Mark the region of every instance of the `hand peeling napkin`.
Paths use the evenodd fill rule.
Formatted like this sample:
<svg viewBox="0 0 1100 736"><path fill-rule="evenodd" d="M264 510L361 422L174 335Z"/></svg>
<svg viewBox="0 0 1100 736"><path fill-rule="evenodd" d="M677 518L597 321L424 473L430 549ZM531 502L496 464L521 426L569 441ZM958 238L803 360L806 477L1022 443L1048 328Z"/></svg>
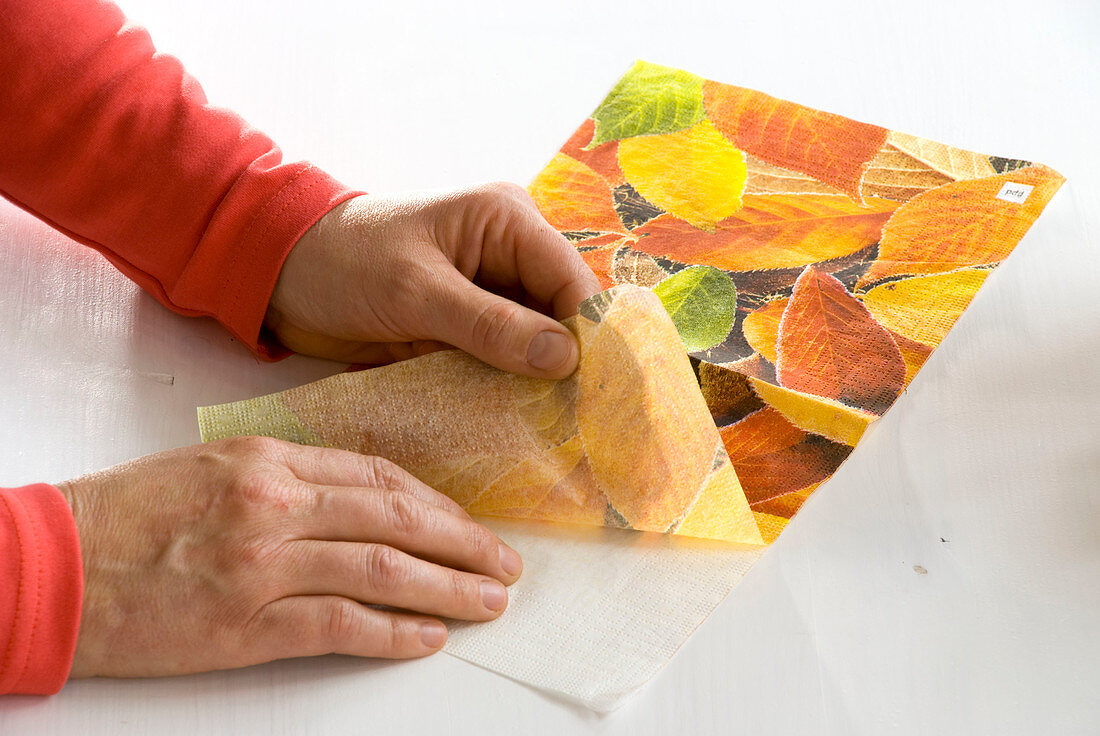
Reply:
<svg viewBox="0 0 1100 736"><path fill-rule="evenodd" d="M388 458L473 513L675 533L757 545L764 544L672 321L653 292L630 284L599 293L581 305L580 313L566 321L580 343L580 364L572 377L557 381L518 376L493 368L458 350L442 351L376 369L337 375L277 394L198 410L203 441L244 434L264 434L307 444L339 448Z"/></svg>
<svg viewBox="0 0 1100 736"><path fill-rule="evenodd" d="M203 439L250 432L386 455L479 513L675 532L668 534L490 518L485 522L525 556L525 575L513 586L508 613L489 624L454 623L446 650L482 666L606 711L651 678L741 578L807 499L843 462L871 422L886 411L923 365L996 266L1010 253L1064 181L1056 171L1027 161L974 153L641 61L634 65L530 185L529 191L547 220L572 241L609 291L587 303L570 325L582 343L581 369L566 382L541 382L502 374L452 351L366 372L342 375L273 396L199 410ZM664 300L680 341L645 286L660 292L701 266L718 269L729 322L699 324L718 310L683 310L681 300Z"/></svg>

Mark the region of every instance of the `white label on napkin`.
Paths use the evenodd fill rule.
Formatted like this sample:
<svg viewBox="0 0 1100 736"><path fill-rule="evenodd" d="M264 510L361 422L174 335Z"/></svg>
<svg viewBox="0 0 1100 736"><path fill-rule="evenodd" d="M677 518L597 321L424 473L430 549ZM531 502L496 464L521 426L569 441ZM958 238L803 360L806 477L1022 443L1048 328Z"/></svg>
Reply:
<svg viewBox="0 0 1100 736"><path fill-rule="evenodd" d="M1033 190L1033 185L1022 184L1009 181L1005 183L997 194L996 198L1006 201L1019 204L1023 204Z"/></svg>

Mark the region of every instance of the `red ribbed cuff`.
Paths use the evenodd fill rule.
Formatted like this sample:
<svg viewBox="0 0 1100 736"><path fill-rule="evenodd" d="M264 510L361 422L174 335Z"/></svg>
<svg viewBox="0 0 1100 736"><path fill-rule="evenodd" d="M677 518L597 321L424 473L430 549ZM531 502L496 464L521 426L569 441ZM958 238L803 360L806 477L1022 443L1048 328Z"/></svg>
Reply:
<svg viewBox="0 0 1100 736"><path fill-rule="evenodd" d="M36 484L15 489L0 489L0 693L51 694L61 690L70 672L79 628L83 589L83 574L78 533L71 510L63 495L54 486Z"/></svg>
<svg viewBox="0 0 1100 736"><path fill-rule="evenodd" d="M277 360L291 353L270 336L262 334L262 324L282 266L294 245L311 226L339 204L363 192L348 188L317 167L307 163L281 165L279 177L268 171L256 176L250 170L226 197L210 230L193 255L184 273L171 294L172 301L184 311L192 304L202 304L204 312L218 319L230 333L263 359ZM259 197L264 188L273 190ZM270 186L281 178L277 188Z"/></svg>

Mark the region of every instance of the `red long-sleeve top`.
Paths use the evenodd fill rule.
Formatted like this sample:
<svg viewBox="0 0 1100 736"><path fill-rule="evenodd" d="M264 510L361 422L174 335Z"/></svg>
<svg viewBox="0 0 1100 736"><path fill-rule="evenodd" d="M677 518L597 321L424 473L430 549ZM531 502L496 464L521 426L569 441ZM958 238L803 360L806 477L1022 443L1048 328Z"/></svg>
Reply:
<svg viewBox="0 0 1100 736"><path fill-rule="evenodd" d="M168 308L186 315L213 317L263 358L278 358L286 351L260 334L263 317L284 259L304 231L337 204L356 194L307 162L285 163L273 142L233 113L208 105L200 86L173 57L157 53L146 31L128 23L117 6L98 0L3 0L0 4L0 195L71 237L95 249ZM56 487L41 484L0 491L0 693L50 694L60 689L69 675L78 630L82 598L82 570L78 533L69 506Z"/></svg>

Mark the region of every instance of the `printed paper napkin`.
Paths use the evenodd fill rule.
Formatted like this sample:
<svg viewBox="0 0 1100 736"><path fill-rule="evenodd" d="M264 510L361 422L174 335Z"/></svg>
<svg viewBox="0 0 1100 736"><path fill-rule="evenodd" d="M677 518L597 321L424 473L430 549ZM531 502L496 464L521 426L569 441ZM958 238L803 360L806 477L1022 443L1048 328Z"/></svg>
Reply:
<svg viewBox="0 0 1100 736"><path fill-rule="evenodd" d="M885 412L931 354L992 271L1011 251L1064 180L1042 164L969 152L645 62L637 62L528 188L547 219L573 242L610 292L584 306L571 325L582 342L582 367L572 380L555 383L508 377L454 351L325 381L270 397L199 410L204 439L245 431L387 455L477 512L674 532L666 534L487 518L486 522L524 555L526 567L506 615L488 624L454 624L447 650L475 663L602 710L611 708L655 674L761 554L756 541L773 542L809 495L844 461L870 422ZM445 417L437 410L463 401L469 417Z"/></svg>
<svg viewBox="0 0 1100 736"><path fill-rule="evenodd" d="M1053 169L1025 161L979 154L794 104L756 91L709 81L687 72L638 61L531 184L529 191L548 220L573 241L605 286L626 283L654 286L693 263L725 270L736 286L736 322L719 345L695 353L701 387L766 541L774 540L810 493L846 458L870 422L885 412L931 354L992 271L1007 256L1064 181Z"/></svg>
<svg viewBox="0 0 1100 736"><path fill-rule="evenodd" d="M602 293L582 303L580 313L566 322L580 342L580 365L572 377L558 381L517 376L491 367L465 353L450 349L376 369L338 375L273 395L198 410L203 441L245 434L263 434L307 444L334 447L388 458L474 513L676 533L750 544L763 542L676 331L660 300L649 290L627 284Z"/></svg>

